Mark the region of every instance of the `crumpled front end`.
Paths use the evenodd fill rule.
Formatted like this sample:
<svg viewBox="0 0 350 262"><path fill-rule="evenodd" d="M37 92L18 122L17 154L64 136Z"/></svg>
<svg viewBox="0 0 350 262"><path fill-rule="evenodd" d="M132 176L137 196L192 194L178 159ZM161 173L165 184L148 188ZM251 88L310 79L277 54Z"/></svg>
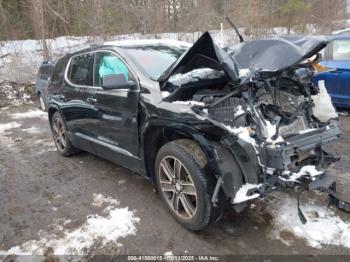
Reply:
<svg viewBox="0 0 350 262"><path fill-rule="evenodd" d="M314 71L312 63L303 61L314 55L328 44L325 38L282 39L243 44L236 48L227 49L224 55L212 42L208 34L184 55L186 59L177 63L166 75L162 84L163 92L169 93L164 100L173 103L193 105L192 109L200 120L210 123L224 134L219 136L212 134L207 136L216 155L216 159L222 174L217 174L218 182L212 201L216 202L220 187L239 212L245 202L262 196L277 185L287 186L304 185L306 189L311 184L313 189L332 186L331 179L325 179L327 167L338 159L324 150L323 146L339 139L341 135L336 114L328 95L321 86L314 86L311 81ZM209 39L212 51L206 55L204 45ZM328 111L319 113L320 103L327 104ZM227 55L232 59L232 63L227 63ZM284 60L276 56L283 53ZM207 63L210 59L212 66Z"/></svg>

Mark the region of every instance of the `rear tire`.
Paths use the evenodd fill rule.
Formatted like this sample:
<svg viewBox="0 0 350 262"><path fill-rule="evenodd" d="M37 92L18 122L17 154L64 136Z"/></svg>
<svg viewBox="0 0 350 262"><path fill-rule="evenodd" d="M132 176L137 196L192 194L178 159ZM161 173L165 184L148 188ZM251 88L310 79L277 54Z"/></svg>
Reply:
<svg viewBox="0 0 350 262"><path fill-rule="evenodd" d="M162 146L157 155L155 166L156 174L156 181L161 198L168 208L173 217L183 226L188 229L194 231L199 231L204 229L211 223L214 218L215 214L211 201L214 187L205 173L204 168L206 165L206 159L204 153L194 141L186 139L180 139L168 143Z"/></svg>
<svg viewBox="0 0 350 262"><path fill-rule="evenodd" d="M54 141L55 144L58 152L59 153L64 156L69 156L73 154L78 152L78 151L71 143L67 135L67 129L62 118L60 113L57 110L53 115L51 119L51 129Z"/></svg>

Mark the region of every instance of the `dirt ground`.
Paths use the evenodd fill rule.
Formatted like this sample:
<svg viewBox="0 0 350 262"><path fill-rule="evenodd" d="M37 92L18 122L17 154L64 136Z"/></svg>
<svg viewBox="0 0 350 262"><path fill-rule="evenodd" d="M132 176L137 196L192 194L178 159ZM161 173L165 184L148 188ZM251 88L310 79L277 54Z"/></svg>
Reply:
<svg viewBox="0 0 350 262"><path fill-rule="evenodd" d="M27 117L19 117L13 114L37 109L31 105L25 105L0 109L0 124L12 123L13 127L0 133L0 250L6 250L31 240L39 239L44 232L54 232L58 230L57 224L69 231L83 224L88 214L102 214L102 209L91 205L93 194L101 194L118 200L121 207L129 207L141 221L136 225L137 233L118 240L123 245L117 248L113 245L94 245L89 252L95 254L163 254L170 251L175 254L211 254L215 255L236 254L252 255L257 254L350 254L350 249L339 246L324 246L320 248L312 248L304 241L287 232L284 237L289 241L289 245L271 236L273 228L272 218L266 207L273 204L277 197L273 195L258 201L239 215L227 211L223 219L202 233L193 233L186 230L174 221L157 195L152 192L152 185L145 179L119 166L87 153L82 153L69 158L62 157L56 152L51 136L47 116L43 115ZM350 117L341 117L344 134L342 140L329 147L341 157L341 161L331 168L339 183L339 189L346 195L350 196ZM349 220L350 214L335 210L336 214ZM325 201L320 194L310 196L319 201ZM291 197L291 193L284 193L278 197ZM70 219L71 223L62 225L62 221Z"/></svg>

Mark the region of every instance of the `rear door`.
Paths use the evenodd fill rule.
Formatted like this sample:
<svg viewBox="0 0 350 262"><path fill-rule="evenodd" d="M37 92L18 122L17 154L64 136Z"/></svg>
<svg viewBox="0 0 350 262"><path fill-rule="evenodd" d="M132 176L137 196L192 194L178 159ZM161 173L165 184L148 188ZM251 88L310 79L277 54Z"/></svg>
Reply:
<svg viewBox="0 0 350 262"><path fill-rule="evenodd" d="M91 108L89 117L90 129L93 133L92 135L96 140L95 144L97 153L108 159L115 158L112 153L116 153L117 156L138 157L139 153L138 128L137 122L138 104L139 90L138 86L133 89L126 89L104 90L102 87L102 79L104 75L115 74L123 74L127 81L136 82L135 75L127 63L116 53L109 51L98 51L95 55L95 59L93 69L93 78L94 80L93 87L89 88L87 98L87 102Z"/></svg>
<svg viewBox="0 0 350 262"><path fill-rule="evenodd" d="M86 103L87 91L92 84L92 69L94 54L92 53L87 53L74 56L69 60L65 75L65 79L62 93L58 95L56 99L60 101L60 108L68 128L70 132L76 135L85 137L89 135L89 129L86 121L89 109L89 104ZM90 143L79 145L82 149L90 151Z"/></svg>

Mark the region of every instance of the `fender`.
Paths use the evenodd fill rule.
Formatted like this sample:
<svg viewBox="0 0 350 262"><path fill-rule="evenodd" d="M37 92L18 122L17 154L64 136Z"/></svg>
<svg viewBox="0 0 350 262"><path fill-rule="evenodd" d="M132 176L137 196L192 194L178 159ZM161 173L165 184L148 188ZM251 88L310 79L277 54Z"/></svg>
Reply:
<svg viewBox="0 0 350 262"><path fill-rule="evenodd" d="M192 139L197 142L200 147L203 151L207 158L209 170L217 177L222 175L221 171L218 166L217 162L215 158L215 154L207 139L194 128L186 124L180 122L176 122L164 119L151 119L147 121L141 130L141 146L143 158L145 159L145 155L144 148L145 143L144 138L145 138L144 134L151 128L155 127L158 128L162 128L173 131L178 134Z"/></svg>
<svg viewBox="0 0 350 262"><path fill-rule="evenodd" d="M241 169L234 156L229 150L218 142L210 142L196 129L188 125L183 123L159 119L154 119L147 122L142 130L142 134L145 134L149 129L154 127L167 129L194 140L200 146L207 158L207 167L211 173L215 175L216 179L222 177L222 187L223 191L227 197L234 199L237 192L243 184L244 178ZM144 147L144 135L142 135L142 150ZM145 160L145 153L142 151Z"/></svg>

